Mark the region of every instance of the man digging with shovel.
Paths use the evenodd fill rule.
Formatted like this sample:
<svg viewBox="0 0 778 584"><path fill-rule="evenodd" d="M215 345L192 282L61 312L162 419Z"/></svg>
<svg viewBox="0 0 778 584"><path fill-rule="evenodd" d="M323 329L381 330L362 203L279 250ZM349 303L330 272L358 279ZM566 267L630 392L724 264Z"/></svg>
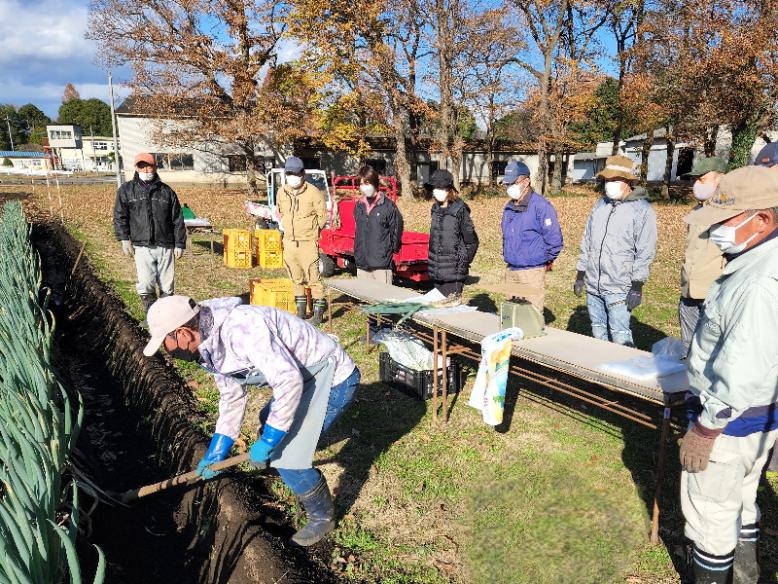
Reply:
<svg viewBox="0 0 778 584"><path fill-rule="evenodd" d="M247 385L270 386L273 391L271 400L260 413L261 435L249 450L249 462L262 469L268 464L276 468L283 481L295 494L308 515L308 523L293 536L292 540L303 547L315 544L335 528L333 499L323 475L311 465L319 439L351 402L360 380L360 371L337 342L308 323L286 312L273 308L242 304L238 297L212 299L198 304L190 298L176 295L160 299L151 306L147 317L151 339L144 350L144 355L152 357L162 345L173 357L197 362L213 375L220 392L219 414L213 439L196 471L206 480L217 475L209 466L225 459L239 434L247 402Z"/></svg>

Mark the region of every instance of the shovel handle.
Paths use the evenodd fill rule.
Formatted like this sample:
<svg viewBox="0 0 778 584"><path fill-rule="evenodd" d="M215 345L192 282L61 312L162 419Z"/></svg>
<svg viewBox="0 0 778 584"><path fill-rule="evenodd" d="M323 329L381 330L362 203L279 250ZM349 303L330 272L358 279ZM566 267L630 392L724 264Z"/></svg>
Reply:
<svg viewBox="0 0 778 584"><path fill-rule="evenodd" d="M202 479L202 476L198 475L196 471L192 471L184 474L175 476L160 482L144 486L138 489L128 491L123 494L120 499L124 504L146 496L174 487ZM249 457L248 452L210 465L207 467L214 471L220 471L248 461Z"/></svg>

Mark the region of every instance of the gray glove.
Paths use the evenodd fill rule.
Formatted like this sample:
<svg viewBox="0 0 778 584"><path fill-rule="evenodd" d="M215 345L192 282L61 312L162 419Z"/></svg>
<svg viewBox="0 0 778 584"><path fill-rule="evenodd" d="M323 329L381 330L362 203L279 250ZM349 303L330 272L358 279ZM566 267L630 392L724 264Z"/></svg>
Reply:
<svg viewBox="0 0 778 584"><path fill-rule="evenodd" d="M174 258L176 259L180 259L182 256L184 252L184 249L180 248L175 248L174 251Z"/></svg>
<svg viewBox="0 0 778 584"><path fill-rule="evenodd" d="M711 430L696 424L687 431L683 438L679 440L680 448L679 454L681 464L687 472L693 473L703 471L707 468L710 456L715 440L721 431Z"/></svg>
<svg viewBox="0 0 778 584"><path fill-rule="evenodd" d="M573 289L575 295L580 298L583 293L585 285L585 271L578 271L577 274Z"/></svg>
<svg viewBox="0 0 778 584"><path fill-rule="evenodd" d="M128 256L134 256L134 248L132 244L129 240L123 240L121 241L122 251L123 253Z"/></svg>

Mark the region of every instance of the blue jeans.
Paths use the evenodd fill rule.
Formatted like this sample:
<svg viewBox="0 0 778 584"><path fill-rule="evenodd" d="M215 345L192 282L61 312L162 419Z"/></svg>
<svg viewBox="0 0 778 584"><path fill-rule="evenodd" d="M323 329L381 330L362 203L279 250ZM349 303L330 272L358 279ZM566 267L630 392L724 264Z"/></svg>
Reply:
<svg viewBox="0 0 778 584"><path fill-rule="evenodd" d="M356 366L350 376L340 383L331 388L330 394L322 430L323 436L352 401L356 390L360 382L361 375L359 370ZM309 468L307 469L277 469L283 481L297 496L309 491L318 484L321 475L317 469ZM259 417L261 425L264 425L269 414L271 401L261 411Z"/></svg>
<svg viewBox="0 0 778 584"><path fill-rule="evenodd" d="M623 345L634 346L633 338L630 328L630 313L626 305L626 293L605 294L601 297L587 292L587 306L592 328L592 333L595 338L612 342Z"/></svg>

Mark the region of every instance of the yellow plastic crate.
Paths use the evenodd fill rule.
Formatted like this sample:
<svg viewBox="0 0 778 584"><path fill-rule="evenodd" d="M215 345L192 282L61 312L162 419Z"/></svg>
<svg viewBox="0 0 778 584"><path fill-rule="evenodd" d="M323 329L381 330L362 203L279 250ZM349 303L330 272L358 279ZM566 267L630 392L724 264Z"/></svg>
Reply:
<svg viewBox="0 0 778 584"><path fill-rule="evenodd" d="M294 313L296 312L295 300L293 294L291 281L286 279L272 279L268 280L254 279L250 281L250 303L255 305L268 306Z"/></svg>
<svg viewBox="0 0 778 584"><path fill-rule="evenodd" d="M238 229L224 229L223 233L224 257L224 264L231 268L247 269L252 267L252 244L251 246L252 239L251 234L248 230Z"/></svg>
<svg viewBox="0 0 778 584"><path fill-rule="evenodd" d="M263 229L254 231L254 244L255 258L258 265L263 268L272 269L278 269L283 268L282 236L280 231L276 230Z"/></svg>

